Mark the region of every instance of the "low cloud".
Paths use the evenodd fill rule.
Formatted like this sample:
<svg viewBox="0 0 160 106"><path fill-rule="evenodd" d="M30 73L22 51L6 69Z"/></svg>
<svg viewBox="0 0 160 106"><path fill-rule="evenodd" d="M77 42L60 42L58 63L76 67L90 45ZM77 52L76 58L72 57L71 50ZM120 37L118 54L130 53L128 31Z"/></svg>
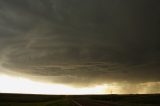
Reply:
<svg viewBox="0 0 160 106"><path fill-rule="evenodd" d="M157 22L159 21L158 11L159 7L158 3L151 1L130 1L126 2L125 0L120 1L112 0L103 1L93 0L93 3L89 0L85 1L77 0L76 1L70 0L66 2L62 0L50 0L46 1L38 0L33 1L31 0L18 0L14 1L8 0L1 0L0 3L0 24L0 59L1 67L8 70L1 70L0 73L15 74L21 74L25 77L26 76L35 79L80 86L88 86L97 84L112 83L125 83L123 82L138 84L152 82L160 82L160 59L159 26ZM149 6L154 8L145 8Z"/></svg>

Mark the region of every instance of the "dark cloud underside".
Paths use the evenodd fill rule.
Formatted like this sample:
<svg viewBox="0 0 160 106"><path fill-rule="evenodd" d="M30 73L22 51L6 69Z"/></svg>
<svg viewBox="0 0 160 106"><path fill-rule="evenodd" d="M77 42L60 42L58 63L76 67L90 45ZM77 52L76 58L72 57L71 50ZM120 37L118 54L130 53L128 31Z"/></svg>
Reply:
<svg viewBox="0 0 160 106"><path fill-rule="evenodd" d="M159 0L84 0L0 0L0 60L1 66L9 70L7 73L12 73L16 72L33 76L47 76L50 81L52 80L63 83L78 83L82 84L110 82L114 82L125 81L138 83L139 82L160 82L160 36L160 13ZM0 73L4 72L2 69Z"/></svg>

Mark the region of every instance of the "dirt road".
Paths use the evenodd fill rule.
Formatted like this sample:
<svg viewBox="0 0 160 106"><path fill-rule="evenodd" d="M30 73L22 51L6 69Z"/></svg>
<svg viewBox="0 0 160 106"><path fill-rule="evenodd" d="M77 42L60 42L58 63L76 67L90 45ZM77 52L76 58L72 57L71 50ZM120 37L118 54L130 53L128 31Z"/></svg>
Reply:
<svg viewBox="0 0 160 106"><path fill-rule="evenodd" d="M116 106L118 105L113 105L105 102L95 101L97 100L83 99L76 99L72 100L72 101L74 105L75 106Z"/></svg>

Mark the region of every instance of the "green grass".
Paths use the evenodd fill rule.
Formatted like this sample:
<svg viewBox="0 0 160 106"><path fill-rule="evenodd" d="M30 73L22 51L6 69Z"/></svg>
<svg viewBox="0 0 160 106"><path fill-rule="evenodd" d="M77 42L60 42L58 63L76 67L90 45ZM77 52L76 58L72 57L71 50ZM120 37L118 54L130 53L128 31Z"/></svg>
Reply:
<svg viewBox="0 0 160 106"><path fill-rule="evenodd" d="M115 104L117 106L160 106L160 96L159 94L151 95L79 95L75 96L55 95L35 95L11 94L0 94L0 106L73 106L73 103L70 101L73 99L91 99L97 101L107 102L111 104Z"/></svg>
<svg viewBox="0 0 160 106"><path fill-rule="evenodd" d="M134 94L136 95L101 95L97 96L95 95L87 96L90 98L96 100L106 101L107 102L117 104L121 106L160 106L160 95L158 94L150 94L138 95Z"/></svg>
<svg viewBox="0 0 160 106"><path fill-rule="evenodd" d="M62 100L51 101L47 102L32 102L34 103L30 102L31 103L27 102L26 104L26 102L24 103L10 102L8 102L0 103L0 106L72 106L72 105L71 101L66 99L62 99Z"/></svg>

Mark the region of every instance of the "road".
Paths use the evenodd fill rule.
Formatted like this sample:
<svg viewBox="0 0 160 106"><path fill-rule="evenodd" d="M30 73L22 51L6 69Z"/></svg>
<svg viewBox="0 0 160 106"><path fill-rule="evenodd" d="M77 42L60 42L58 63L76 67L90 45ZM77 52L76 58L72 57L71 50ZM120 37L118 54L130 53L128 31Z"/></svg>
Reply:
<svg viewBox="0 0 160 106"><path fill-rule="evenodd" d="M73 99L72 101L74 105L75 106L116 106L118 105L114 105L109 103L93 100L87 99Z"/></svg>

